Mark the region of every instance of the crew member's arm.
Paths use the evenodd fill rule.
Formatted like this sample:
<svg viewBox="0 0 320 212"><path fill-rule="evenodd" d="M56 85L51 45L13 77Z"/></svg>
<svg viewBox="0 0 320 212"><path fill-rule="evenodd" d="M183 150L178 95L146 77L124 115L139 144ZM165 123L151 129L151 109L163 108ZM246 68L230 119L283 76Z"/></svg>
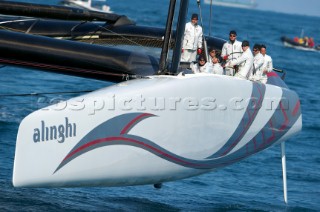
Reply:
<svg viewBox="0 0 320 212"><path fill-rule="evenodd" d="M247 60L247 56L244 54L242 54L242 55L234 60L230 61L226 64L226 67L232 67L236 65L238 65L242 63Z"/></svg>

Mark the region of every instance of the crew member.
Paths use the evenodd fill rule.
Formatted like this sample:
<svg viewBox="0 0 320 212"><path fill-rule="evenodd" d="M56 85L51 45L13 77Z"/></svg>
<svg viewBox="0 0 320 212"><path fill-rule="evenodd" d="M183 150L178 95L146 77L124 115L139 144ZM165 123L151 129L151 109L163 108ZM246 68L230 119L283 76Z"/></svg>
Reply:
<svg viewBox="0 0 320 212"><path fill-rule="evenodd" d="M209 67L209 62L208 64L204 56L202 55L200 55L198 59L198 62L197 63L193 63L193 61L190 65L190 67L194 74L195 73L208 73L210 72Z"/></svg>
<svg viewBox="0 0 320 212"><path fill-rule="evenodd" d="M307 48L309 45L309 39L306 35L303 40L303 46L304 44Z"/></svg>
<svg viewBox="0 0 320 212"><path fill-rule="evenodd" d="M314 48L315 45L314 40L311 36L309 39L309 43L308 41L309 45L309 47Z"/></svg>
<svg viewBox="0 0 320 212"><path fill-rule="evenodd" d="M196 58L197 54L201 55L202 51L202 42L203 36L202 27L198 25L198 15L196 14L192 14L191 21L186 24L185 29L183 42L181 58L181 61L185 62L189 62L196 61Z"/></svg>
<svg viewBox="0 0 320 212"><path fill-rule="evenodd" d="M261 82L261 81L263 70L262 70L264 62L264 58L262 54L260 53L261 47L261 45L257 44L255 44L253 48L254 57L253 68L253 72L249 78L250 80L257 81Z"/></svg>
<svg viewBox="0 0 320 212"><path fill-rule="evenodd" d="M212 57L212 63L210 65L210 69L209 67L210 73L216 74L223 75L224 70L223 69L223 68L220 63L221 60L222 62L222 58L219 56L216 55Z"/></svg>
<svg viewBox="0 0 320 212"><path fill-rule="evenodd" d="M261 45L261 49L260 51L264 58L264 64L263 64L261 80L259 80L263 83L267 83L267 73L271 72L273 69L273 65L272 58L268 55L266 53L266 47L265 45Z"/></svg>
<svg viewBox="0 0 320 212"><path fill-rule="evenodd" d="M217 56L217 50L215 48L211 47L209 50L209 55L210 57L209 56L208 61L211 65L212 63L212 61L213 57Z"/></svg>
<svg viewBox="0 0 320 212"><path fill-rule="evenodd" d="M230 61L226 63L226 67L231 68L229 67L234 67L235 65L239 65L239 69L235 76L236 77L244 79L248 79L248 76L250 76L252 72L253 66L253 56L251 51L250 48L249 42L245 40L246 41L243 41L241 46L243 51L242 55L234 60L230 60Z"/></svg>
<svg viewBox="0 0 320 212"><path fill-rule="evenodd" d="M221 56L226 62L227 63L240 57L243 51L242 50L241 42L240 42L236 40L237 36L237 35L236 31L232 30L229 34L229 41L228 41L223 45L222 49ZM226 75L233 76L235 73L235 69L232 67L226 67L225 69Z"/></svg>

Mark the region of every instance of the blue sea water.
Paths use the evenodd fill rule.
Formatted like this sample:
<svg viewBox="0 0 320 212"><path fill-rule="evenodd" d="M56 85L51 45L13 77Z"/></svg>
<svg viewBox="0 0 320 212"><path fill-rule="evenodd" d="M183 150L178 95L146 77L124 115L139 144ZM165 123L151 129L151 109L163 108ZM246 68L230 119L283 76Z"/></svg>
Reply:
<svg viewBox="0 0 320 212"><path fill-rule="evenodd" d="M319 85L320 77L320 52L307 52L284 47L280 41L282 34L291 37L298 36L303 28L306 35L314 37L316 43L320 44L320 17L314 17L291 15L253 10L218 7L214 7L213 14L214 19L211 35L227 39L229 31L233 29L237 31L239 40L248 40L252 43L263 43L267 45L269 54L273 57L274 66L287 72L286 80L287 85L298 93L301 99L303 118L303 128L301 133L286 142L288 189L289 205L284 205L282 189L282 174L280 152L280 146L275 146L261 153L223 169L199 176L174 182L165 183L161 190L154 189L152 185L142 186L111 188L56 188L52 189L38 188L13 188L12 183L12 172L14 156L16 135L20 121L31 112L42 106L38 96L14 97L1 97L0 108L0 211L107 211L111 210L122 211L320 211L320 135L320 103L319 99L320 93ZM26 69L6 66L0 69L0 94L92 90L111 85L110 83L42 72ZM143 0L130 1L108 0L110 6L116 13L126 15L137 22L137 24L163 27L166 21L167 8L169 1ZM209 5L203 5L202 9L205 34L209 34ZM45 99L60 98L66 99L76 94L64 94L62 95L45 95L40 97ZM189 15L198 11L195 1L190 1ZM52 4L57 4L58 1L38 1L29 2Z"/></svg>

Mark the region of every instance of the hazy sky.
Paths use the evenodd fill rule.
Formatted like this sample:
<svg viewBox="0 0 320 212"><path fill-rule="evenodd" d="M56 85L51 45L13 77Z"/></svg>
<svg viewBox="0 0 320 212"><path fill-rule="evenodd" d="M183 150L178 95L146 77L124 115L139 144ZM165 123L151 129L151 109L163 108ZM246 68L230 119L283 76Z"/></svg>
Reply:
<svg viewBox="0 0 320 212"><path fill-rule="evenodd" d="M277 12L281 12L297 14L306 15L316 16L320 17L320 0L256 0L257 4L258 4L257 9L267 10Z"/></svg>

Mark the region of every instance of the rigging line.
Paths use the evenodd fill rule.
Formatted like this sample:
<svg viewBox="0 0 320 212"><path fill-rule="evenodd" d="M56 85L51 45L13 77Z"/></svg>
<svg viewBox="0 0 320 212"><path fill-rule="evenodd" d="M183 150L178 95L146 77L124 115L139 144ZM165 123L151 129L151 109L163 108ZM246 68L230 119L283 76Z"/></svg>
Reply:
<svg viewBox="0 0 320 212"><path fill-rule="evenodd" d="M20 30L13 28L2 26L0 24L0 29L8 30L9 31L18 32L25 33L25 31L24 30Z"/></svg>
<svg viewBox="0 0 320 212"><path fill-rule="evenodd" d="M107 28L103 26L100 26L101 28L106 30L107 31L112 33L128 41L136 45L144 48L144 46L139 44L139 43L133 41L127 38L126 37L119 34L110 30Z"/></svg>
<svg viewBox="0 0 320 212"><path fill-rule="evenodd" d="M199 10L199 14L201 23L201 27L202 27L204 33L204 28L203 24L202 13L200 4L200 0L197 0L197 2Z"/></svg>
<svg viewBox="0 0 320 212"><path fill-rule="evenodd" d="M84 90L82 91L67 91L55 92L51 92L35 93L31 93L15 94L0 94L0 97L7 97L24 96L32 96L43 95L60 94L73 94L82 93L86 93L94 91L95 90Z"/></svg>
<svg viewBox="0 0 320 212"><path fill-rule="evenodd" d="M90 34L90 37L94 36L96 32L100 29L103 29L115 35L119 36L119 37L124 39L125 40L129 41L131 43L141 47L145 48L144 46L138 43L133 41L128 38L126 38L126 37L119 34L111 30L104 26L102 26L96 23L90 22L96 25L97 26L99 27L92 33L88 32L89 33L84 33L81 35L86 35ZM76 38L72 36L72 39L74 39ZM77 24L76 28L78 26Z"/></svg>
<svg viewBox="0 0 320 212"><path fill-rule="evenodd" d="M29 34L32 29L40 20L41 19L36 19L38 20L35 20L27 30L27 31L24 33Z"/></svg>
<svg viewBox="0 0 320 212"><path fill-rule="evenodd" d="M209 27L209 38L211 36L212 24L212 8L213 4L212 6L212 0L210 2L210 12Z"/></svg>
<svg viewBox="0 0 320 212"><path fill-rule="evenodd" d="M0 24L10 23L19 22L25 22L23 21L27 22L25 21L35 20L39 20L37 19L19 19L21 20L16 20L4 21L0 22Z"/></svg>
<svg viewBox="0 0 320 212"><path fill-rule="evenodd" d="M84 32L80 35L83 36L88 35L90 36L89 39L93 39L91 38L96 35L96 33L101 27L101 25L94 23L92 23L98 27L92 32ZM82 21L82 22L72 27L71 31L70 29L70 33L71 39L77 40L75 39L78 37L80 36L73 35L73 34L77 27L78 27L86 23L88 23L88 21Z"/></svg>
<svg viewBox="0 0 320 212"><path fill-rule="evenodd" d="M137 78L143 78L143 76L138 75L134 75L119 73L115 73L105 72L97 70L83 69L68 67L61 66L57 65L50 64L46 64L31 62L17 60L13 60L2 58L0 56L0 62L4 63L20 65L25 65L35 67L48 69L53 68L59 70L66 70L70 71L74 73L92 73L99 74L105 76L115 76L124 78L124 74L125 76L127 75L132 78L134 79Z"/></svg>
<svg viewBox="0 0 320 212"><path fill-rule="evenodd" d="M90 38L88 39L92 39L94 35L98 32L98 30L102 28L102 26L97 24L96 25L98 26L95 31L90 34ZM100 32L100 34L101 34L101 33ZM100 36L99 37L100 39ZM94 41L93 42L94 44Z"/></svg>
<svg viewBox="0 0 320 212"><path fill-rule="evenodd" d="M20 20L16 20L6 21L0 22L0 28L7 30L16 32L20 32L28 34L31 29L37 22L39 22L40 19L18 19ZM29 27L27 31L21 30L18 29L5 26L1 26L1 24L9 23L22 22L26 22L29 21L34 21L30 27Z"/></svg>
<svg viewBox="0 0 320 212"><path fill-rule="evenodd" d="M77 24L71 28L70 33L71 38L72 40L75 36L73 34L74 31L77 27L82 25L83 24L87 23L87 21L83 21L81 22L78 24Z"/></svg>

